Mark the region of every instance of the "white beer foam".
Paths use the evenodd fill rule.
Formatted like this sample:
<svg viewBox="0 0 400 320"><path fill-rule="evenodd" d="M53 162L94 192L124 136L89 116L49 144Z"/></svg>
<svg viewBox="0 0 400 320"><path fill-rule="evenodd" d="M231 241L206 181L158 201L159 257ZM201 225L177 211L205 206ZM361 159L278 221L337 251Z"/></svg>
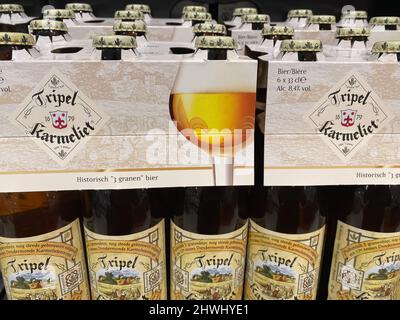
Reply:
<svg viewBox="0 0 400 320"><path fill-rule="evenodd" d="M204 93L227 92L256 92L257 69L257 65L256 61L249 60L237 61L207 61L196 60L192 61L183 61L176 77L172 93Z"/></svg>

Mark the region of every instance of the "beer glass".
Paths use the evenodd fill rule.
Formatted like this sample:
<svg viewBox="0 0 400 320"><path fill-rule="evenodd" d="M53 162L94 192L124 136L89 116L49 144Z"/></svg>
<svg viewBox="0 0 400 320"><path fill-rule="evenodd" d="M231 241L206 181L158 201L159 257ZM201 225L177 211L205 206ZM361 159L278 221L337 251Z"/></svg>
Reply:
<svg viewBox="0 0 400 320"><path fill-rule="evenodd" d="M234 158L238 150L243 147L254 131L255 95L255 85L256 77L246 65L237 61L222 61L226 56L227 51L234 50L235 46L233 39L229 37L219 37L206 36L197 38L196 45L199 51L208 51L207 61L195 59L182 62L170 98L170 115L180 133L187 139L201 149L209 153L213 160L214 184L218 186L233 184Z"/></svg>

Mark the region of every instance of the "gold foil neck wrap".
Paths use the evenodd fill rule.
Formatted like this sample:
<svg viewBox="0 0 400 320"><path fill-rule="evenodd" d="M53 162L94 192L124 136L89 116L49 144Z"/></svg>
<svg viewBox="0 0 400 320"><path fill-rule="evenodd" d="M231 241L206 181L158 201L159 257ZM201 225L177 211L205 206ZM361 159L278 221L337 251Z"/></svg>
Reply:
<svg viewBox="0 0 400 320"><path fill-rule="evenodd" d="M225 49L232 50L236 49L237 46L235 41L232 37L222 36L201 36L196 39L195 43L195 47L198 49Z"/></svg>
<svg viewBox="0 0 400 320"><path fill-rule="evenodd" d="M110 35L106 36L96 36L93 40L93 47L97 49L133 49L137 48L137 43L135 37L122 35Z"/></svg>
<svg viewBox="0 0 400 320"><path fill-rule="evenodd" d="M242 23L260 23L269 24L270 22L270 16L266 14L250 14L248 15L243 15L242 18Z"/></svg>
<svg viewBox="0 0 400 320"><path fill-rule="evenodd" d="M186 21L204 21L202 22L211 21L212 19L212 17L210 13L206 13L202 12L201 13L197 12L188 12L183 15L183 20Z"/></svg>
<svg viewBox="0 0 400 320"><path fill-rule="evenodd" d="M280 51L283 52L321 52L322 50L322 44L320 40L283 40L281 44Z"/></svg>
<svg viewBox="0 0 400 320"><path fill-rule="evenodd" d="M366 19L368 18L368 14L366 11L362 11L358 10L359 11L351 11L343 12L341 18L342 19L359 19L361 20Z"/></svg>
<svg viewBox="0 0 400 320"><path fill-rule="evenodd" d="M20 13L24 12L24 9L22 5L16 4L0 4L0 13Z"/></svg>
<svg viewBox="0 0 400 320"><path fill-rule="evenodd" d="M46 30L59 31L68 32L68 28L66 24L65 23L61 21L49 20L35 20L30 22L30 29L34 31L37 30Z"/></svg>
<svg viewBox="0 0 400 320"><path fill-rule="evenodd" d="M281 25L277 26L273 26L265 25L262 31L262 35L265 36L293 36L294 34L294 28L289 26L285 26Z"/></svg>
<svg viewBox="0 0 400 320"><path fill-rule="evenodd" d="M70 10L71 10L74 12L87 12L92 13L93 11L93 10L90 4L84 3L68 3L65 5L65 9Z"/></svg>
<svg viewBox="0 0 400 320"><path fill-rule="evenodd" d="M190 12L203 13L207 13L207 8L203 6L184 6L182 12L183 16L186 13Z"/></svg>
<svg viewBox="0 0 400 320"><path fill-rule="evenodd" d="M380 42L377 42L373 45L372 49L372 53L376 54L383 53L389 54L393 53L396 54L400 53L400 41L384 41Z"/></svg>
<svg viewBox="0 0 400 320"><path fill-rule="evenodd" d="M394 16L381 16L379 17L375 17L371 18L369 23L371 26L380 25L400 25L400 17Z"/></svg>
<svg viewBox="0 0 400 320"><path fill-rule="evenodd" d="M336 37L339 38L358 37L369 37L370 33L370 30L367 28L361 27L355 28L357 27L353 28L345 27L347 28L338 28L336 32Z"/></svg>
<svg viewBox="0 0 400 320"><path fill-rule="evenodd" d="M203 34L210 33L220 35L226 35L227 31L225 26L221 24L215 24L208 22L204 22L206 23L202 23L196 24L193 28L193 32L196 34Z"/></svg>
<svg viewBox="0 0 400 320"><path fill-rule="evenodd" d="M43 18L46 19L75 19L75 14L72 10L62 9L48 9L43 12Z"/></svg>
<svg viewBox="0 0 400 320"><path fill-rule="evenodd" d="M0 46L24 46L29 47L34 46L35 42L33 36L29 34L24 33L6 32L0 32Z"/></svg>
<svg viewBox="0 0 400 320"><path fill-rule="evenodd" d="M144 18L144 13L138 10L119 10L115 12L114 18L118 20L128 21L143 20Z"/></svg>
<svg viewBox="0 0 400 320"><path fill-rule="evenodd" d="M306 9L292 9L294 10L289 10L287 17L290 18L307 18L313 15L313 14L312 10Z"/></svg>
<svg viewBox="0 0 400 320"><path fill-rule="evenodd" d="M245 15L254 14L258 14L258 10L255 8L235 8L233 12L233 16L235 17L239 16L240 17Z"/></svg>
<svg viewBox="0 0 400 320"><path fill-rule="evenodd" d="M136 32L147 33L147 27L145 22L141 20L136 20L138 21L124 21L116 22L113 27L113 31L116 32Z"/></svg>
<svg viewBox="0 0 400 320"><path fill-rule="evenodd" d="M137 10L145 14L151 14L151 9L149 5L143 4L128 4L127 6L126 4L125 10Z"/></svg>
<svg viewBox="0 0 400 320"><path fill-rule="evenodd" d="M310 24L335 24L336 22L336 17L333 15L313 15L309 17L307 21Z"/></svg>

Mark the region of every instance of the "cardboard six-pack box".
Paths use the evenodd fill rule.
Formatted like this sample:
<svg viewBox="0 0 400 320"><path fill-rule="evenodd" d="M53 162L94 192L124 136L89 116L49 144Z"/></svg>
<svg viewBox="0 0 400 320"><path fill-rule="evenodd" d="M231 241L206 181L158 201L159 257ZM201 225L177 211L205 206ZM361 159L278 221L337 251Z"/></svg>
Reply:
<svg viewBox="0 0 400 320"><path fill-rule="evenodd" d="M53 190L106 189L215 185L215 167L222 166L214 160L224 158L224 152L216 153L209 148L214 135L217 142L222 139L229 140L233 135L212 132L213 128L248 128L244 142L234 144L234 151L230 153L233 184L253 184L253 136L257 63L246 59L219 61L209 61L202 58L195 58L188 60L165 60L149 57L128 61L50 60L6 61L0 62L0 182L0 192ZM246 113L239 114L241 107L234 103L239 95L247 105ZM202 140L206 141L206 148L198 142ZM184 136L183 129L192 129Z"/></svg>
<svg viewBox="0 0 400 320"><path fill-rule="evenodd" d="M313 62L300 62L268 61L267 93L265 127L264 181L266 185L315 185L396 184L400 183L399 150L400 112L399 108L400 94L397 87L400 76L400 64L393 62L331 62L327 61Z"/></svg>

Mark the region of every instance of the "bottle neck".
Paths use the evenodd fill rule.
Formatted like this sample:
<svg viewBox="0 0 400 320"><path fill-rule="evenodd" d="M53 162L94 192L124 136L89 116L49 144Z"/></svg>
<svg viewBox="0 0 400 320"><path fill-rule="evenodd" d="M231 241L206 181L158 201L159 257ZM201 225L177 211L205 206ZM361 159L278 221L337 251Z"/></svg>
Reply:
<svg viewBox="0 0 400 320"><path fill-rule="evenodd" d="M319 24L319 30L332 30L332 25L330 24Z"/></svg>
<svg viewBox="0 0 400 320"><path fill-rule="evenodd" d="M101 60L121 60L121 49L111 48L105 48L107 49L102 49L102 53Z"/></svg>
<svg viewBox="0 0 400 320"><path fill-rule="evenodd" d="M206 22L205 21L197 20L192 20L192 26L196 26L194 25L199 24Z"/></svg>
<svg viewBox="0 0 400 320"><path fill-rule="evenodd" d="M263 22L259 22L257 23L253 23L251 24L252 28L252 30L262 30L264 28L264 24L266 23Z"/></svg>
<svg viewBox="0 0 400 320"><path fill-rule="evenodd" d="M31 33L35 36L37 37L35 38L42 37L51 37L49 38L60 36L64 36L65 33L61 31L57 30L36 30Z"/></svg>
<svg viewBox="0 0 400 320"><path fill-rule="evenodd" d="M397 25L385 25L385 30L390 31L397 30Z"/></svg>
<svg viewBox="0 0 400 320"><path fill-rule="evenodd" d="M208 52L207 59L210 60L227 60L227 49L209 49Z"/></svg>
<svg viewBox="0 0 400 320"><path fill-rule="evenodd" d="M288 35L266 35L268 36L264 36L264 40L269 40L278 41L289 40L293 38L292 36Z"/></svg>
<svg viewBox="0 0 400 320"><path fill-rule="evenodd" d="M136 38L137 37L145 36L146 34L147 33L143 32L127 31L116 31L115 34L118 35L122 35L131 36Z"/></svg>
<svg viewBox="0 0 400 320"><path fill-rule="evenodd" d="M1 46L0 49L0 61L8 61L12 60L13 56L13 52L12 47L6 46Z"/></svg>
<svg viewBox="0 0 400 320"><path fill-rule="evenodd" d="M299 51L298 54L298 61L317 61L317 52L313 51Z"/></svg>

